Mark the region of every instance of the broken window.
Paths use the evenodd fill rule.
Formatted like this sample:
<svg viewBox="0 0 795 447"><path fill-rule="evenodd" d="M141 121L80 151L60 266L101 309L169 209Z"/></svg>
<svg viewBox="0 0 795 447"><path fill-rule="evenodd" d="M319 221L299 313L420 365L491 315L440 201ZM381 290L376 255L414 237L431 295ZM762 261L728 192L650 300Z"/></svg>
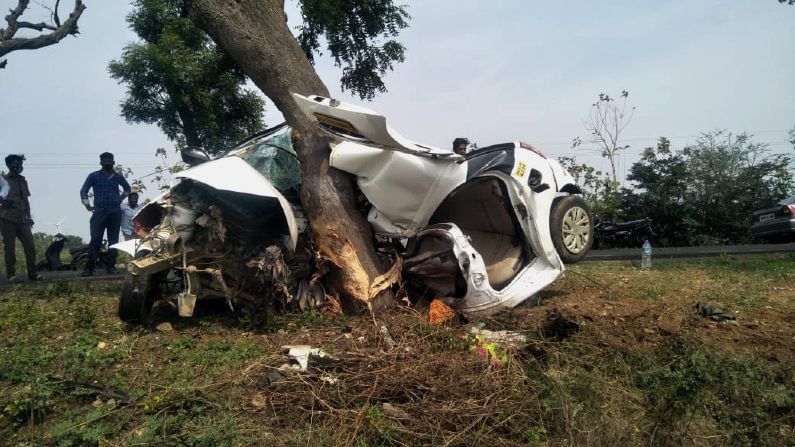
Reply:
<svg viewBox="0 0 795 447"><path fill-rule="evenodd" d="M300 196L300 168L298 158L292 146L290 127L284 126L274 133L253 140L236 153L240 157L267 179L289 200L297 200Z"/></svg>

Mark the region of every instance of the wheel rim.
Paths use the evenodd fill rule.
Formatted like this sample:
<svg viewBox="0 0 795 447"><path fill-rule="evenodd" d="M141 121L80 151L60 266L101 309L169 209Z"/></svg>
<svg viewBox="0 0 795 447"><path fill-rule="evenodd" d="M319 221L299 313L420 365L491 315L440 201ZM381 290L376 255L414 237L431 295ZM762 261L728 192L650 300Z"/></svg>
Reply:
<svg viewBox="0 0 795 447"><path fill-rule="evenodd" d="M586 247L591 235L590 222L588 214L582 207L573 207L566 211L562 220L562 228L563 242L566 249L573 254L577 254L583 251Z"/></svg>

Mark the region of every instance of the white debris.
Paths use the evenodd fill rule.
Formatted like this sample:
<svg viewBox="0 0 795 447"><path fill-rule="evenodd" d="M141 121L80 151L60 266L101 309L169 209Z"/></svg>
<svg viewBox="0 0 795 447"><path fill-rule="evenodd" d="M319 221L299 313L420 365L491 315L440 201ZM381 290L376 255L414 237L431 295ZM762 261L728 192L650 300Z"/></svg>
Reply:
<svg viewBox="0 0 795 447"><path fill-rule="evenodd" d="M471 334L482 337L486 340L492 342L515 344L527 343L527 336L515 331L509 331L505 330L501 331L493 331L472 326L470 330Z"/></svg>
<svg viewBox="0 0 795 447"><path fill-rule="evenodd" d="M286 351L289 359L291 363L297 364L301 371L306 371L311 357L320 358L325 358L330 356L319 348L314 348L309 345L286 345L281 348Z"/></svg>

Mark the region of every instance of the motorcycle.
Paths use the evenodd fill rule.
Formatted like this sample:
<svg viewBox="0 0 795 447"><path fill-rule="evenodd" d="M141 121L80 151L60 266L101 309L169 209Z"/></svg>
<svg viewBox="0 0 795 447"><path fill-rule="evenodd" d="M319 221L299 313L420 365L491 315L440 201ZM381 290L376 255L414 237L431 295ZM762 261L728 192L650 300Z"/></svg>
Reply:
<svg viewBox="0 0 795 447"><path fill-rule="evenodd" d="M65 246L67 239L63 234L59 233L53 237L53 241L49 244L45 252L44 257L37 265L36 267L38 271L42 271L46 270L53 271L68 269L69 266L63 264L60 258L60 254Z"/></svg>
<svg viewBox="0 0 795 447"><path fill-rule="evenodd" d="M630 248L641 247L646 240L652 241L653 238L657 236L652 229L652 219L646 218L625 222L617 222L607 219L597 219L594 228L594 236L593 249L600 248L623 247Z"/></svg>
<svg viewBox="0 0 795 447"><path fill-rule="evenodd" d="M83 271L86 269L88 262L90 247L88 244L83 244L69 249L72 259L71 258L70 268L79 271ZM114 267L110 262L110 257L108 251L108 245L107 240L103 240L100 250L97 256L95 268L102 268L107 270L110 267Z"/></svg>

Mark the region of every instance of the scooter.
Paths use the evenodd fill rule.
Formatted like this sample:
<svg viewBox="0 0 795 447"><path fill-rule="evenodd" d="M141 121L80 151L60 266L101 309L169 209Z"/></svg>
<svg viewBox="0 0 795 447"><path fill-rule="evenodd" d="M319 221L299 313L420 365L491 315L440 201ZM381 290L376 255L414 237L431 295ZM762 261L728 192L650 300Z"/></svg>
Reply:
<svg viewBox="0 0 795 447"><path fill-rule="evenodd" d="M69 249L72 259L70 264L70 268L79 271L84 271L87 267L90 249L90 245L86 244L78 246ZM107 270L110 267L114 267L109 260L108 245L107 240L103 240L100 250L97 256L95 268L102 268Z"/></svg>
<svg viewBox="0 0 795 447"><path fill-rule="evenodd" d="M657 236L652 229L652 219L647 218L618 223L608 219L598 219L594 226L594 237L593 248L627 247L628 248L641 247L645 241Z"/></svg>
<svg viewBox="0 0 795 447"><path fill-rule="evenodd" d="M47 248L44 255L44 259L39 262L36 267L38 271L48 270L52 271L68 269L70 265L65 265L61 262L60 255L61 252L65 246L67 239L63 234L59 233L54 236L52 241Z"/></svg>

